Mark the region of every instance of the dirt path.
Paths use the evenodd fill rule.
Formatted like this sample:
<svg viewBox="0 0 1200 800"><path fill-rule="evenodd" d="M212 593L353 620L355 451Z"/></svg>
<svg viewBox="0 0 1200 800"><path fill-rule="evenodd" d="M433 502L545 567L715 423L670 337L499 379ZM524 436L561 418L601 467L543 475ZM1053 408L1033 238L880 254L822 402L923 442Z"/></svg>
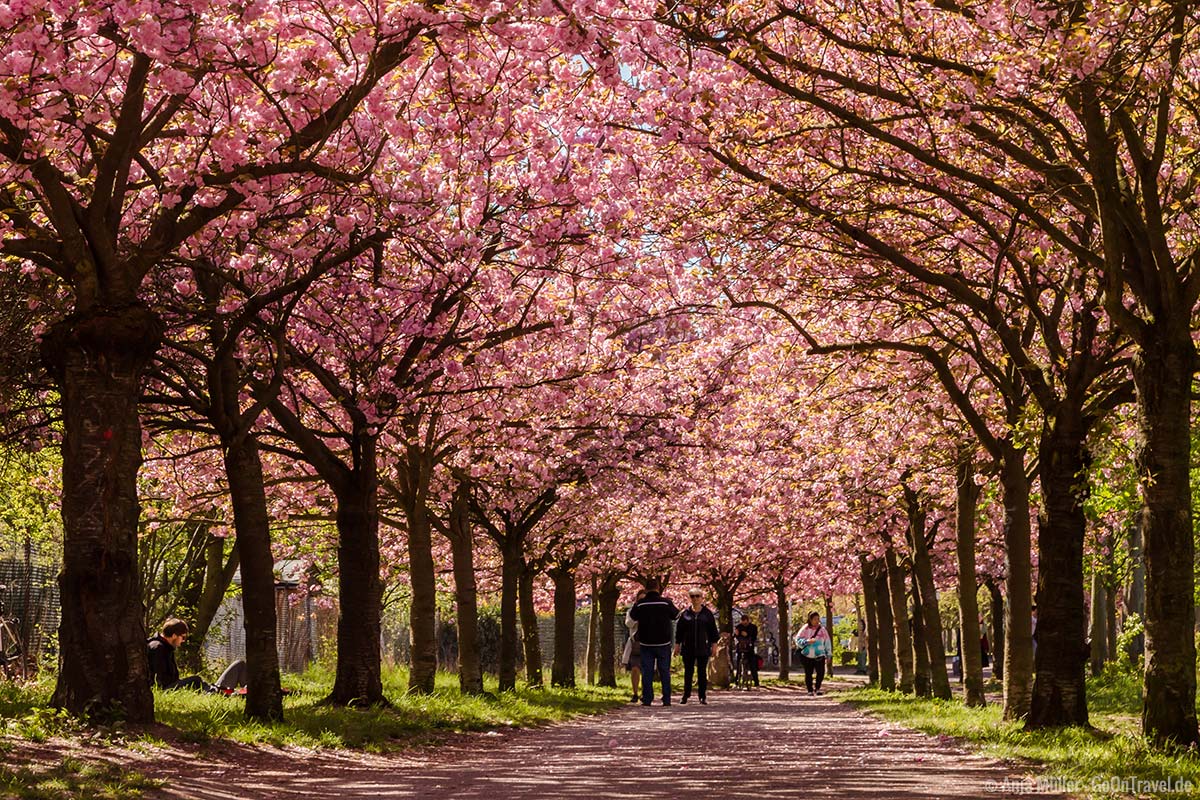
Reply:
<svg viewBox="0 0 1200 800"><path fill-rule="evenodd" d="M896 800L947 798L995 799L1005 795L996 784L1025 779L1021 769L964 752L952 743L891 726L826 697L811 698L793 689L764 689L746 693L715 693L708 706L630 707L605 715L547 728L463 737L439 748L401 756L387 756L231 747L199 754L157 754L134 766L174 777L169 787L150 796L173 800L250 800L452 798L507 800L514 798L757 798L830 798Z"/></svg>

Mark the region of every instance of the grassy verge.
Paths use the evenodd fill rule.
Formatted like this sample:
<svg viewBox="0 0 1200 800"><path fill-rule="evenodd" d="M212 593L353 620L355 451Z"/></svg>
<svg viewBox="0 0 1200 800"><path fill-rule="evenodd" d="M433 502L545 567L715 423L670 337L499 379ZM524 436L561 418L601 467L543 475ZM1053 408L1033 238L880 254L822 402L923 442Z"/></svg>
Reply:
<svg viewBox="0 0 1200 800"><path fill-rule="evenodd" d="M490 695L466 696L459 692L457 675L439 673L433 695L412 695L405 693L408 675L404 668L385 669L384 690L392 705L387 708L348 709L321 704L332 685L332 673L316 668L299 676L288 676L284 683L294 691L284 701L285 723L269 725L246 721L241 699L176 691L155 693L157 720L177 729L191 740L227 739L244 743L289 744L310 747L342 747L384 751L427 740L440 734L537 725L560 721L583 714L600 713L623 703L624 691L584 686L573 690L520 688L498 695L494 681L485 682Z"/></svg>
<svg viewBox="0 0 1200 800"><path fill-rule="evenodd" d="M1066 788L1078 796L1091 798L1156 797L1175 799L1200 796L1200 755L1182 750L1171 752L1155 749L1138 733L1141 693L1138 675L1114 672L1088 681L1090 720L1095 729L1071 728L1041 731L1024 731L1019 723L1003 721L1000 707L994 704L981 709L967 708L959 701L928 700L872 688L852 689L840 694L839 698L881 717L930 734L950 736L970 743L989 756L1035 762L1046 766L1044 786ZM1179 785L1180 781L1191 782L1191 792L1160 790Z"/></svg>
<svg viewBox="0 0 1200 800"><path fill-rule="evenodd" d="M12 767L0 765L0 797L24 800L136 800L143 796L143 790L162 786L164 781L150 778L114 765L90 763L69 756L56 765L41 769L26 766Z"/></svg>
<svg viewBox="0 0 1200 800"><path fill-rule="evenodd" d="M406 668L384 669L384 690L392 705L385 708L348 709L321 704L333 683L332 672L316 667L303 674L285 676L285 685L293 691L284 701L285 722L274 724L255 723L245 720L243 699L185 691L155 692L156 720L176 730L185 741L200 743L216 740L229 740L247 744L297 745L306 747L351 748L384 751L422 742L441 734L538 725L565 720L578 715L600 713L624 703L627 690L582 686L574 690L517 688L514 692L497 693L494 679L486 683L491 695L465 696L459 692L457 675L439 673L434 694L413 696L405 692L408 675ZM45 678L22 687L0 682L0 733L28 741L41 742L52 736L96 736L96 730L86 729L67 715L48 708L53 679ZM137 729L124 730L119 727L99 731L100 737L156 744L153 733Z"/></svg>

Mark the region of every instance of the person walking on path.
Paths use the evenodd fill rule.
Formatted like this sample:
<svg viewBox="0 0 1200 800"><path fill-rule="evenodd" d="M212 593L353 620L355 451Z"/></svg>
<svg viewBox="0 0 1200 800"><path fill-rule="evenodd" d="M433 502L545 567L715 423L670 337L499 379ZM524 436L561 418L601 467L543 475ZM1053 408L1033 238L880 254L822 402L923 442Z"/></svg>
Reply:
<svg viewBox="0 0 1200 800"><path fill-rule="evenodd" d="M685 704L691 695L694 670L698 671L697 679L697 692L700 704L706 704L707 676L707 663L710 655L714 655L719 636L715 615L703 602L703 593L699 588L689 590L690 607L681 611L676 624L676 654L682 654L684 665L684 685L681 702Z"/></svg>
<svg viewBox="0 0 1200 800"><path fill-rule="evenodd" d="M641 666L640 667L641 651L637 636L638 624L630 614L632 606L625 616L625 623L630 635L626 641L622 656L622 662L630 673L631 681L631 703L639 702L640 696ZM637 591L635 603L645 597L645 589Z"/></svg>
<svg viewBox="0 0 1200 800"><path fill-rule="evenodd" d="M641 649L642 705L651 706L653 699L653 682L655 671L659 675L662 691L662 706L671 705L670 672L672 633L671 623L677 618L679 611L670 599L660 594L657 581L651 580L646 582L646 593L643 598L635 602L628 615L638 623L638 637Z"/></svg>
<svg viewBox="0 0 1200 800"><path fill-rule="evenodd" d="M755 687L759 687L758 664L758 657L756 649L758 629L747 613L743 614L734 631L734 637L736 649L740 656L743 671L748 668ZM739 674L739 681L744 681L744 676Z"/></svg>
<svg viewBox="0 0 1200 800"><path fill-rule="evenodd" d="M825 672L825 661L832 655L831 640L828 631L822 626L819 612L813 611L808 617L807 624L796 634L795 643L800 649L804 667L806 687L810 696L822 694L821 687Z"/></svg>

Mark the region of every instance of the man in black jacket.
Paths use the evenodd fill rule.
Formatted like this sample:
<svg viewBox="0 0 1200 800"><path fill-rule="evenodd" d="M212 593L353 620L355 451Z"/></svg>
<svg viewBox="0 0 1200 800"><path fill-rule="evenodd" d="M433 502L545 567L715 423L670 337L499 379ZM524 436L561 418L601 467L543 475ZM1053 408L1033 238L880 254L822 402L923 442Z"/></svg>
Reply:
<svg viewBox="0 0 1200 800"><path fill-rule="evenodd" d="M734 631L734 639L736 651L739 655L742 670L749 669L755 687L759 687L758 664L758 658L756 648L758 630L748 614L744 613ZM744 675L739 675L739 683L745 680Z"/></svg>
<svg viewBox="0 0 1200 800"><path fill-rule="evenodd" d="M710 655L714 654L719 637L718 630L714 614L703 602L703 594L700 589L694 588L689 591L690 606L679 615L676 626L676 654L682 653L684 664L684 685L681 703L686 703L691 693L694 668L698 671L697 686L699 702L706 705L707 673L707 663Z"/></svg>
<svg viewBox="0 0 1200 800"><path fill-rule="evenodd" d="M234 660L221 675L216 685L209 685L199 675L181 679L174 652L190 634L187 623L177 618L169 618L164 622L159 634L147 640L147 653L151 686L163 689L183 689L230 694L238 687L246 684L246 662L242 659Z"/></svg>
<svg viewBox="0 0 1200 800"><path fill-rule="evenodd" d="M662 706L671 705L670 672L672 633L671 623L680 614L670 599L660 595L658 581L651 580L646 582L646 596L634 603L628 615L639 623L637 634L641 650L642 702L643 706L651 706L653 699L653 677L657 669L662 689Z"/></svg>
<svg viewBox="0 0 1200 800"><path fill-rule="evenodd" d="M149 664L150 678L152 686L164 689L190 689L203 691L212 689L198 676L192 676L181 680L174 650L180 647L189 634L188 623L176 618L169 618L164 622L159 634L147 640L147 653Z"/></svg>

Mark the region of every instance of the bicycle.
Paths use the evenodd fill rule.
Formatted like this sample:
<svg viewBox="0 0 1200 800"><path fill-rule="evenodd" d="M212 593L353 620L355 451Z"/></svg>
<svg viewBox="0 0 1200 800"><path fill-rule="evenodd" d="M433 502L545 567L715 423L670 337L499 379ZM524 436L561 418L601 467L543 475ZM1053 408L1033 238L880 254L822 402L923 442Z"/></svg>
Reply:
<svg viewBox="0 0 1200 800"><path fill-rule="evenodd" d="M734 687L746 690L753 688L753 672L750 667L749 658L758 658L752 651L737 649L734 655L734 679L733 683Z"/></svg>
<svg viewBox="0 0 1200 800"><path fill-rule="evenodd" d="M19 633L20 619L7 615L7 586L0 583L0 672L10 681L24 681L26 677L25 657L24 650Z"/></svg>

